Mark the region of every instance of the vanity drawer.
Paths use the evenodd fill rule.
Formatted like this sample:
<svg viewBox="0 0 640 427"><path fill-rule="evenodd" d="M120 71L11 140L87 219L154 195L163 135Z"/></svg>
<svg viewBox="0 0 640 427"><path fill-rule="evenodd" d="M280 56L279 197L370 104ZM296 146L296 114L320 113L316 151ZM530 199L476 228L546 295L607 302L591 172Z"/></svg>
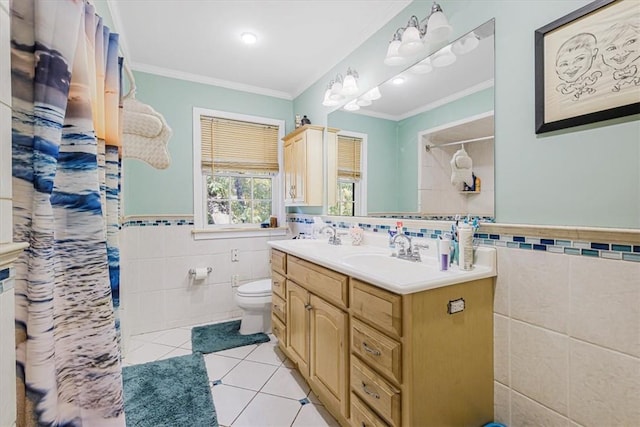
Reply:
<svg viewBox="0 0 640 427"><path fill-rule="evenodd" d="M361 400L352 391L351 396L351 423L352 427L388 427L389 425L378 416Z"/></svg>
<svg viewBox="0 0 640 427"><path fill-rule="evenodd" d="M401 400L400 391L368 367L356 357L352 357L351 382L351 387L354 392L375 411L393 426L400 426L401 408Z"/></svg>
<svg viewBox="0 0 640 427"><path fill-rule="evenodd" d="M281 274L284 275L286 274L286 253L273 249L271 249L271 263L272 269Z"/></svg>
<svg viewBox="0 0 640 427"><path fill-rule="evenodd" d="M350 303L352 313L361 318L385 331L398 337L402 336L402 297L398 295L360 281L352 278L351 282Z"/></svg>
<svg viewBox="0 0 640 427"><path fill-rule="evenodd" d="M282 298L286 298L286 286L285 277L278 273L272 270L272 292Z"/></svg>
<svg viewBox="0 0 640 427"><path fill-rule="evenodd" d="M290 255L287 258L287 266L288 278L302 286L311 292L337 305L341 308L347 309L348 287L348 277L344 275Z"/></svg>
<svg viewBox="0 0 640 427"><path fill-rule="evenodd" d="M272 332L279 342L282 348L286 348L286 327L284 323L276 316L272 313Z"/></svg>
<svg viewBox="0 0 640 427"><path fill-rule="evenodd" d="M274 314L282 320L282 322L286 323L286 305L285 300L277 295L272 294L272 313Z"/></svg>
<svg viewBox="0 0 640 427"><path fill-rule="evenodd" d="M352 352L368 363L373 368L397 383L400 384L402 379L401 368L401 344L372 328L354 318L353 317L351 331L351 344Z"/></svg>

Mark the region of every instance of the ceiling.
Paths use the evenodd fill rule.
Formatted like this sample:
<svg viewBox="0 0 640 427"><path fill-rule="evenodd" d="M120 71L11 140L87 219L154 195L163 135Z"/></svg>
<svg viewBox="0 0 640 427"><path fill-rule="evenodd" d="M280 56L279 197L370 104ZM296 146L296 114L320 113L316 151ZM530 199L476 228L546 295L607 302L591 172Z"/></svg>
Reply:
<svg viewBox="0 0 640 427"><path fill-rule="evenodd" d="M113 18L116 31L120 33L123 53L132 69L288 99L293 99L324 75L408 5L412 0L290 0L286 1L212 0L106 0ZM243 32L253 32L259 40L253 45L244 45L239 38Z"/></svg>

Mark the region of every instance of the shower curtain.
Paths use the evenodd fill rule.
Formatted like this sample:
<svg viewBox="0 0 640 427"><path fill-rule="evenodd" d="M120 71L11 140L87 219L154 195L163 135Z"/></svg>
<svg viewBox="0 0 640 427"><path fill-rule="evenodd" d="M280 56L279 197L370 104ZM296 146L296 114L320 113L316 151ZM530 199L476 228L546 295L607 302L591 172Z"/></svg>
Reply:
<svg viewBox="0 0 640 427"><path fill-rule="evenodd" d="M117 37L104 26L91 5L79 0L20 0L11 2L13 120L12 124L14 241L31 244L15 265L16 335L18 426L124 426L122 379L115 310L118 304L118 257L117 240L119 199L118 108L120 89Z"/></svg>

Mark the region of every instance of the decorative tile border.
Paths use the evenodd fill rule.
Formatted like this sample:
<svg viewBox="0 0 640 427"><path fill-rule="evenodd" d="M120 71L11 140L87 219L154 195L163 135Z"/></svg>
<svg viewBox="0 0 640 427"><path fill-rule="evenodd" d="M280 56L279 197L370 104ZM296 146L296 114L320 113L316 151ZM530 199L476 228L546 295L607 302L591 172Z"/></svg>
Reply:
<svg viewBox="0 0 640 427"><path fill-rule="evenodd" d="M194 225L193 219L147 219L143 220L127 220L121 224L121 228L130 227L150 227L169 226L173 226Z"/></svg>
<svg viewBox="0 0 640 427"><path fill-rule="evenodd" d="M480 224L480 232L474 234L474 244L479 245L538 251L543 251L560 254L636 262L640 262L640 243L635 230L617 230L613 233L609 230L590 229L586 231L579 229L542 226L538 228L531 226L522 227L497 224ZM388 223L390 219L397 219L391 217L386 219L387 224L382 224L380 218L376 217L367 218L363 217L354 217L354 221L349 222L336 219L341 217L329 217L323 216L324 221L339 228L349 228L357 220L359 226L367 231L386 233L392 226ZM410 227L403 227L403 232L412 237L416 237L436 239L444 233L450 231L451 222L444 222L440 224L429 223L429 228L415 228L415 218ZM591 236L614 236L614 242L573 240L564 237L568 235L579 235L581 234ZM547 233L551 236L531 236L484 232L483 228L495 228L503 231L512 230L529 231L533 234ZM301 224L313 224L312 218L299 214L289 214L286 221ZM627 235L629 243L621 243ZM552 237L555 230L559 237ZM371 220L363 223L363 219Z"/></svg>

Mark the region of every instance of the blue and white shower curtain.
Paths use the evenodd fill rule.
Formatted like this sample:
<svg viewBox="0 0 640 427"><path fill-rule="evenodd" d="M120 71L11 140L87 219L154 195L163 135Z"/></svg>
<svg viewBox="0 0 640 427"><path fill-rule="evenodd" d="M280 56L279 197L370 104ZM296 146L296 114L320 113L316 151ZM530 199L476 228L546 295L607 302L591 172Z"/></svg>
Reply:
<svg viewBox="0 0 640 427"><path fill-rule="evenodd" d="M13 173L14 241L31 244L15 265L18 426L125 426L120 355L116 325L119 282L118 278L119 138L118 124L120 89L117 36L104 27L92 6L80 0L21 0L11 2L13 121Z"/></svg>

